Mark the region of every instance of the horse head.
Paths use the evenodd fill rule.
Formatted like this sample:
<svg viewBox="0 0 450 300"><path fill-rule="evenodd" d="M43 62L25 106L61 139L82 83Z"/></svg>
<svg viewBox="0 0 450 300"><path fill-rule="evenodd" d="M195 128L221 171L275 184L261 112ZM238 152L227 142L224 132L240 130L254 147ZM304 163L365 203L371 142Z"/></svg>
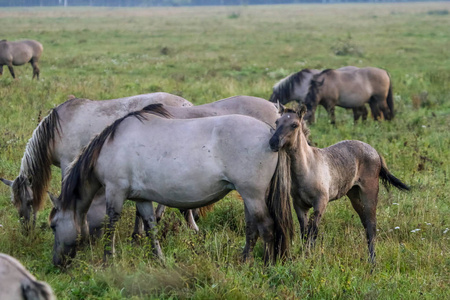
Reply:
<svg viewBox="0 0 450 300"><path fill-rule="evenodd" d="M324 83L324 79L323 77L321 81L318 77L323 73L314 76L312 80L310 82L310 86L307 94L305 98L305 103L307 110L307 111L304 118L308 123L312 123L316 120L314 120L315 111L320 101L319 93L319 89Z"/></svg>
<svg viewBox="0 0 450 300"><path fill-rule="evenodd" d="M20 220L27 231L35 222L36 215L33 208L33 192L30 180L24 176L20 175L13 181L7 180L0 177L0 181L11 187L11 201L18 211Z"/></svg>
<svg viewBox="0 0 450 300"><path fill-rule="evenodd" d="M80 234L83 239L88 236L88 231L86 216L82 217L76 213L75 207L68 208L64 207L61 197L56 197L49 193L49 194L54 206L49 217L50 226L53 232L55 239L53 249L53 262L55 266L66 266L76 254L76 249L78 242L78 238Z"/></svg>
<svg viewBox="0 0 450 300"><path fill-rule="evenodd" d="M276 122L276 128L275 132L269 141L269 144L272 151L276 152L286 145L291 145L295 140L298 136L298 130L302 128L302 121L304 116L306 112L306 108L303 104L300 110L298 111L283 108L282 115Z"/></svg>

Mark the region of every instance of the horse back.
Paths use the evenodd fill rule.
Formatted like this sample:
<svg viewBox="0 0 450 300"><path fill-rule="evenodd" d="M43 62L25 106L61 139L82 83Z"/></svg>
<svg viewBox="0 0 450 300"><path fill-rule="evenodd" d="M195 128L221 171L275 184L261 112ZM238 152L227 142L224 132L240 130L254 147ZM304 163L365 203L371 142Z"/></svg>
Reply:
<svg viewBox="0 0 450 300"><path fill-rule="evenodd" d="M113 182L115 186L121 186L124 190L139 191L140 196L157 197L162 196L154 201L167 205L182 207L183 203L175 203L176 199L190 198L189 202L197 202L194 198L198 197L199 205L224 196L221 194L237 187L233 183L244 183L256 190L266 190L276 168L277 154L270 151L268 144L270 137L270 127L266 124L250 117L236 115L200 118L201 119L165 119L147 114L147 120L140 120L131 117L124 120L117 129L112 139L106 141L96 164L97 177L106 182ZM177 183L175 189L173 182ZM116 174L121 174L118 179Z"/></svg>
<svg viewBox="0 0 450 300"><path fill-rule="evenodd" d="M333 178L333 183L330 188L330 195L332 199L337 199L345 195L352 186L363 184L362 180L375 177L378 181L381 166L381 162L379 154L373 147L366 143L354 140L343 141L321 150L329 167L330 178Z"/></svg>

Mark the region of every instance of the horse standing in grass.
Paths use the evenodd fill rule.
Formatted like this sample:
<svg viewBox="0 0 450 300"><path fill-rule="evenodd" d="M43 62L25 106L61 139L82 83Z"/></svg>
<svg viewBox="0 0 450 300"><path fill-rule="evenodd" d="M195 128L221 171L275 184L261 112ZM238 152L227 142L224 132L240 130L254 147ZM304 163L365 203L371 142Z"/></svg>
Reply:
<svg viewBox="0 0 450 300"><path fill-rule="evenodd" d="M25 64L29 62L33 68L33 80L35 77L39 80L40 69L39 71L38 62L43 51L43 47L41 43L33 40L29 40L15 41L11 42L6 40L0 40L0 75L2 75L4 65L8 66L10 72L13 78L16 78L14 71L13 66L17 66Z"/></svg>
<svg viewBox="0 0 450 300"><path fill-rule="evenodd" d="M332 124L335 124L335 106L347 108L357 108L354 111L354 118L356 122L362 113L364 119L366 115L359 109L367 103L369 103L374 120L378 120L381 116L380 109L386 120L391 120L394 116L394 107L391 83L388 73L384 70L372 67L360 68L350 66L336 70L330 69L325 70L320 73L315 75L311 81L309 90L305 99L305 103L308 109L305 119L312 124L315 120L315 110L320 103L328 112Z"/></svg>
<svg viewBox="0 0 450 300"><path fill-rule="evenodd" d="M304 69L299 72L292 74L278 82L273 88L273 92L269 100L274 103L278 102L284 105L292 101L296 101L299 105L304 103L310 89L311 83L314 77L322 72L320 70L312 69ZM368 113L364 103L360 107L353 107L354 118L355 122L362 116L363 120L366 120ZM336 70L347 72L354 71L360 68L350 66L345 66Z"/></svg>
<svg viewBox="0 0 450 300"><path fill-rule="evenodd" d="M408 186L395 177L388 171L385 161L373 147L360 141L343 141L329 147L321 149L309 146L307 142L307 130L304 126L302 120L307 108L303 105L299 112L288 109L281 111L282 116L277 122L276 130L270 141L270 147L274 152L283 149L287 152L291 162L291 171L292 185L291 194L294 206L300 225L301 236L313 243L317 237L319 224L328 203L347 195L351 202L353 207L358 214L365 229L368 243L370 261L375 262L374 240L376 235L376 208L378 200L379 182L380 178L387 189L389 184L401 190L409 190ZM314 213L308 225L308 218L307 214L310 208L314 208Z"/></svg>
<svg viewBox="0 0 450 300"><path fill-rule="evenodd" d="M246 245L244 249L244 259L251 253L259 233L265 244L265 260L274 261L279 253L284 254L288 249L292 232L292 217L289 200L290 182L286 152L276 153L270 150L268 143L273 131L271 126L254 118L240 115L232 115L181 120L164 118L159 116L171 117L160 105L151 111L136 112L117 120L90 142L72 165L63 181L61 194L54 205L51 215L51 225L55 237L53 261L55 265L65 265L70 257L76 256L77 236L87 237L86 214L94 196L101 187L105 187L109 220L106 241L110 241L105 247L105 257L114 252L114 238L109 238L120 216L125 199L133 199L144 221L145 229L151 239L154 255L163 257L155 232L155 218L152 202L184 209L190 209L211 204L221 199L232 190L237 190L244 200L246 225Z"/></svg>
<svg viewBox="0 0 450 300"><path fill-rule="evenodd" d="M51 165L61 167L62 178L64 178L66 168L78 155L81 149L97 134L117 119L133 111L139 110L150 104L159 103L176 106L192 106L192 104L183 98L168 93L152 93L111 100L99 101L73 98L54 108L38 125L27 144L22 160L18 177L13 181L0 178L1 181L11 187L11 198L25 227L34 226L37 212L43 208L51 175ZM100 191L88 214L89 225L92 234L100 234L106 210L103 193Z"/></svg>

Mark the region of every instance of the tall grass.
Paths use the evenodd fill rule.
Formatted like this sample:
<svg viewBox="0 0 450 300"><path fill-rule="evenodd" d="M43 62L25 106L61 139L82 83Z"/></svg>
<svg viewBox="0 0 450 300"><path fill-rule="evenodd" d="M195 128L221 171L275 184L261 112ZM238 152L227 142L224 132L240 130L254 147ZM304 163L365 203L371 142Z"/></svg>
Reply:
<svg viewBox="0 0 450 300"><path fill-rule="evenodd" d="M450 238L449 172L450 150L450 113L448 41L450 18L447 14L429 12L449 10L448 3L407 4L256 6L233 8L219 7L197 8L145 8L122 9L100 8L32 8L0 10L0 26L3 38L10 40L29 38L39 40L44 46L40 81L31 81L32 71L30 65L15 67L19 80L12 80L6 68L0 80L0 176L11 179L17 176L26 143L40 119L53 107L65 101L70 94L91 99L108 99L150 92L163 91L181 95L197 105L240 94L269 98L272 86L280 79L303 68L336 68L347 65L380 67L388 70L392 78L397 114L392 122L367 122L353 125L351 112L337 108L337 128L331 127L323 109L317 112L317 123L311 127L313 142L321 148L344 139L358 139L371 144L385 157L391 171L414 188L411 194L380 188L378 211L377 266L369 265L364 229L346 197L330 204L320 225L318 243L312 251L304 250L299 237L294 238L291 257L284 263L264 267L262 262L263 250L260 243L256 247L253 260L247 263L240 262L245 230L243 206L235 192L220 201L214 211L199 221L200 233L196 234L189 230L176 210L170 210L160 227L165 264L151 259L149 245L143 241L137 246L130 241L134 207L127 203L119 226L116 257L105 267L102 262L102 241L94 242L79 253L73 265L65 272L51 265L53 236L46 221L51 204L39 215L36 230L27 236L21 232L15 209L9 202L9 188L0 185L0 251L15 256L39 279L49 281L60 299L181 298L210 299L280 298L443 299L449 294ZM60 172L55 166L50 190L56 194L60 189Z"/></svg>

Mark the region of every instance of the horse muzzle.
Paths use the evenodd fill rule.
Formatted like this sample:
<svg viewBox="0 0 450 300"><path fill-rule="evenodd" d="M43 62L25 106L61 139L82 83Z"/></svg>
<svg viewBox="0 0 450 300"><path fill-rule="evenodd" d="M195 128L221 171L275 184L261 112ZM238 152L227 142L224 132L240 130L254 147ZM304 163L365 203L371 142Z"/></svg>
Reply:
<svg viewBox="0 0 450 300"><path fill-rule="evenodd" d="M278 137L273 136L270 140L269 143L270 149L274 152L278 152L280 148L280 141Z"/></svg>

